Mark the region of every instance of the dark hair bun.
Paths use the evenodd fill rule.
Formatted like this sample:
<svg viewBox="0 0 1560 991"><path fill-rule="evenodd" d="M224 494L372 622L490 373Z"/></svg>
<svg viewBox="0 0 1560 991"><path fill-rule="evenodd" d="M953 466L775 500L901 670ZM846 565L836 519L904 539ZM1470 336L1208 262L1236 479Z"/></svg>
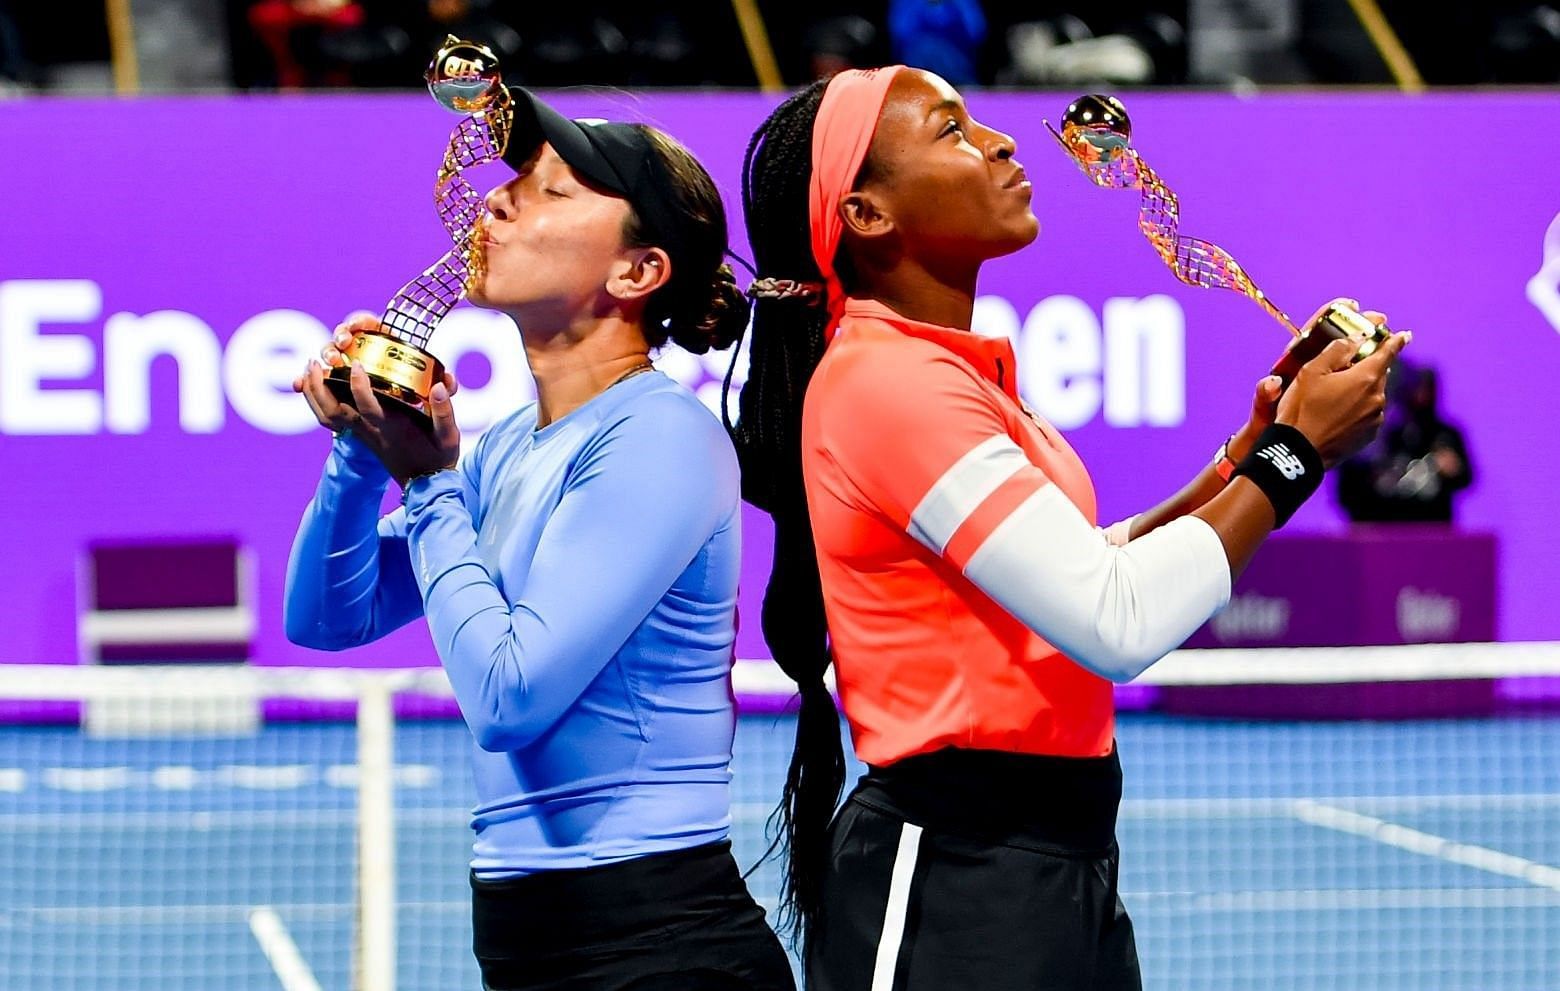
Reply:
<svg viewBox="0 0 1560 991"><path fill-rule="evenodd" d="M645 336L651 348L659 348L669 339L685 350L698 355L730 347L744 332L750 316L750 303L738 287L730 267L722 263L727 243L727 226L724 205L712 178L691 152L663 131L641 124L661 162L671 194L682 214L686 229L675 251L662 243L671 260L671 279L652 294L645 310ZM655 244L637 214L631 213L624 233L625 243L646 248Z"/></svg>
<svg viewBox="0 0 1560 991"><path fill-rule="evenodd" d="M673 320L670 327L670 337L678 346L694 354L703 354L710 350L724 350L737 341L747 327L750 316L750 302L736 282L735 276L729 265L721 264L713 277L702 314L690 314L686 321Z"/></svg>

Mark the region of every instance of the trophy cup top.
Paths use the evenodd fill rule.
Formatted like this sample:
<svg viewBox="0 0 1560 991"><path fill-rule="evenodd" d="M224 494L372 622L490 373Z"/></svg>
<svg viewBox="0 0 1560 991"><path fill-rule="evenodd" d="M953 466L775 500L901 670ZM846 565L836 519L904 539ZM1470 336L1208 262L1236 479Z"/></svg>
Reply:
<svg viewBox="0 0 1560 991"><path fill-rule="evenodd" d="M1092 94L1081 97L1068 106L1063 116L1063 126L1059 136L1070 152L1082 163L1110 163L1127 152L1130 146L1131 124L1125 108L1117 98L1108 95Z"/></svg>
<svg viewBox="0 0 1560 991"><path fill-rule="evenodd" d="M435 100L449 110L463 114L483 112L505 92L498 59L490 49L480 44L460 39L450 35L434 57L425 74L427 85Z"/></svg>

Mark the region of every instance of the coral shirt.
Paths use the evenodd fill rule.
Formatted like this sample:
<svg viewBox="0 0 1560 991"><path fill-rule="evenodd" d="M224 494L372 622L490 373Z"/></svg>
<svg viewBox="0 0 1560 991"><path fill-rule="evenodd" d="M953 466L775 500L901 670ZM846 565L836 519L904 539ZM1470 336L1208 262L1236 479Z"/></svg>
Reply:
<svg viewBox="0 0 1560 991"><path fill-rule="evenodd" d="M947 746L1081 757L1106 755L1114 745L1112 684L1063 655L987 594L966 573L977 553L1018 508L1045 486L1055 486L1092 526L1096 518L1095 494L1085 466L1060 434L1019 400L1011 342L910 320L875 301L853 299L806 393L802 431L804 471L840 694L860 758L876 766Z"/></svg>

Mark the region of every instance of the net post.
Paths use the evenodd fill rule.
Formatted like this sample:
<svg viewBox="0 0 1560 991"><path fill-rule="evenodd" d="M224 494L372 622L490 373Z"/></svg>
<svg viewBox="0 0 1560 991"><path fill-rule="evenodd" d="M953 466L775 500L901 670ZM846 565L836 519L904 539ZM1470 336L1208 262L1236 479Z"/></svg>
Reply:
<svg viewBox="0 0 1560 991"><path fill-rule="evenodd" d="M388 678L364 677L358 701L357 724L358 765L357 864L357 935L353 985L354 991L394 991L396 955L396 900L394 804L394 686Z"/></svg>

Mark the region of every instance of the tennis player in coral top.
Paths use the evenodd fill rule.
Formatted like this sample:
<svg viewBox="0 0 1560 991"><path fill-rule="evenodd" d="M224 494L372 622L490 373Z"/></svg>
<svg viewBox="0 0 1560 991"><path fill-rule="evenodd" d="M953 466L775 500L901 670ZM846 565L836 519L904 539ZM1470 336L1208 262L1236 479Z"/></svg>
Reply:
<svg viewBox="0 0 1560 991"><path fill-rule="evenodd" d="M1386 371L1407 335L1353 367L1348 344L1324 350L1281 395L1278 379L1261 380L1249 421L1183 491L1159 506L1102 530L1088 471L1061 435L1021 401L1011 344L969 332L980 264L1028 246L1039 232L1012 139L972 119L957 90L927 72L897 67L842 73L787 100L753 136L744 171L744 208L758 272L751 370L736 431L747 497L775 518L776 556L764 613L765 638L803 694L797 748L782 807L790 846L785 904L806 938L806 975L811 991L909 991L1140 988L1132 926L1117 893L1116 815L1122 791L1110 686L1135 677L1216 613L1257 546L1314 491L1326 467L1369 438L1380 424ZM871 769L831 822L843 777L837 723L822 677L832 658L857 753Z"/></svg>

